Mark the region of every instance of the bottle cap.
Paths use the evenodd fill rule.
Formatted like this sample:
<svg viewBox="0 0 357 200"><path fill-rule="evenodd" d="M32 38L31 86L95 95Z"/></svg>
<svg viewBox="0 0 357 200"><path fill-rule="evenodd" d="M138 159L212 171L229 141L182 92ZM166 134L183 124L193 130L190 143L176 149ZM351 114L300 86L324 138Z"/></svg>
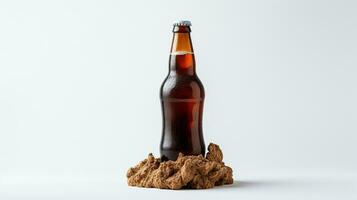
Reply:
<svg viewBox="0 0 357 200"><path fill-rule="evenodd" d="M173 25L176 26L191 26L192 25L190 21L186 20L181 20L179 21L174 23Z"/></svg>

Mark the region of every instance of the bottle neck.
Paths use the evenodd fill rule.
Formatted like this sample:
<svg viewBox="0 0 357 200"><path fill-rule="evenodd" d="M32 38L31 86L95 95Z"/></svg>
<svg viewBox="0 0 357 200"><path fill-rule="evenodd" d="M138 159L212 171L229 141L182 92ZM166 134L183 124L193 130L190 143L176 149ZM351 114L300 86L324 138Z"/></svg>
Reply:
<svg viewBox="0 0 357 200"><path fill-rule="evenodd" d="M175 32L174 30L174 32L171 49L170 58L170 73L175 73L185 75L194 75L195 73L195 61L190 34L190 32L184 32L186 31L180 32Z"/></svg>

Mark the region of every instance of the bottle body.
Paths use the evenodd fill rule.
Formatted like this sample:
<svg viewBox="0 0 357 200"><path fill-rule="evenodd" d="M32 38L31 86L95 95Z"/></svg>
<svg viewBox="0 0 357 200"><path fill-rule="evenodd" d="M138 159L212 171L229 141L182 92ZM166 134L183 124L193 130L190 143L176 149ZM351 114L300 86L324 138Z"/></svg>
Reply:
<svg viewBox="0 0 357 200"><path fill-rule="evenodd" d="M170 70L160 89L160 96L162 109L163 123L162 135L160 147L160 151L162 160L175 160L180 152L186 155L194 155L205 154L205 146L203 136L202 127L203 107L205 94L203 85L195 73L195 60L191 44L191 40L188 33L188 40L180 38L180 34L174 33L173 47L175 44L175 38L178 39L178 43L189 43L190 48L186 49L178 48L172 48L170 58ZM177 45L186 46L181 44Z"/></svg>

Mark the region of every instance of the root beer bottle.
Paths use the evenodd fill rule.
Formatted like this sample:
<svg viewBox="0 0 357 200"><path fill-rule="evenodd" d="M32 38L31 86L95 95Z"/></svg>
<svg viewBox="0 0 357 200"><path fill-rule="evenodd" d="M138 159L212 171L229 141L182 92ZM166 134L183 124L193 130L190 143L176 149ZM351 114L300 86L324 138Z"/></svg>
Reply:
<svg viewBox="0 0 357 200"><path fill-rule="evenodd" d="M191 24L189 21L181 21L174 24L173 31L173 37L169 62L169 71L168 75L161 86L160 92L163 120L163 124L162 137L160 146L161 160L174 160L178 157L179 151L186 155L194 155L205 154L205 147L202 130L202 120L204 96L204 87L196 74L195 65L195 61L190 34L191 30L190 28Z"/></svg>

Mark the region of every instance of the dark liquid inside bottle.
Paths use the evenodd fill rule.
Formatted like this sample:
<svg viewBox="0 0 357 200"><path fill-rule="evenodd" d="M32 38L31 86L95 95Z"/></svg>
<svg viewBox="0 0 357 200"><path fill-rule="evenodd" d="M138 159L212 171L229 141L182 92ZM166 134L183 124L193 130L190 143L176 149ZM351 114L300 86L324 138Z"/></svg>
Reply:
<svg viewBox="0 0 357 200"><path fill-rule="evenodd" d="M162 85L160 93L163 119L163 130L160 148L160 151L162 160L175 160L180 152L186 155L194 155L205 154L205 148L202 130L202 122L204 93L204 89L202 84L195 72L195 61L189 33L189 27L179 27L175 29L183 32L176 32L174 27L174 37L171 51L170 62L170 68L169 73Z"/></svg>

